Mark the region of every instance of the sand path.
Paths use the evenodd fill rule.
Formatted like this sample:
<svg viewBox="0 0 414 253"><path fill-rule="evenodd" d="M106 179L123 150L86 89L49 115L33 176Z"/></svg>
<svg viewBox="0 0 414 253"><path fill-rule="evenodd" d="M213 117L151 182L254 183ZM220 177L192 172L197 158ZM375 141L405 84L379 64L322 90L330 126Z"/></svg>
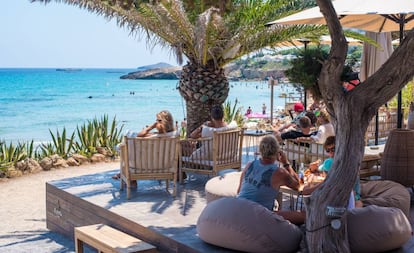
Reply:
<svg viewBox="0 0 414 253"><path fill-rule="evenodd" d="M46 228L46 209L45 204L46 200L45 187L45 182L56 180L107 171L119 169L119 162L102 163L91 164L48 171L43 171L39 173L27 175L17 178L0 180L0 192L1 196L0 205L0 252L63 252L74 252L74 248L73 241L59 234L51 232Z"/></svg>

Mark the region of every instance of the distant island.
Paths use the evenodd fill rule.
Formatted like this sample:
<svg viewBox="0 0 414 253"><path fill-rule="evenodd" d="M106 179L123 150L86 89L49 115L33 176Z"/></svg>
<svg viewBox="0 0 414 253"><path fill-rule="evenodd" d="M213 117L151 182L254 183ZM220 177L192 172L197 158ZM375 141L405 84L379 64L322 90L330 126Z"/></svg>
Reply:
<svg viewBox="0 0 414 253"><path fill-rule="evenodd" d="M157 79L176 80L180 78L181 72L182 67L173 66L167 63L162 62L154 64L142 66L137 68L137 71L131 72L127 74L120 77L122 79Z"/></svg>
<svg viewBox="0 0 414 253"><path fill-rule="evenodd" d="M56 71L71 72L75 72L82 71L82 69L76 68L57 68Z"/></svg>

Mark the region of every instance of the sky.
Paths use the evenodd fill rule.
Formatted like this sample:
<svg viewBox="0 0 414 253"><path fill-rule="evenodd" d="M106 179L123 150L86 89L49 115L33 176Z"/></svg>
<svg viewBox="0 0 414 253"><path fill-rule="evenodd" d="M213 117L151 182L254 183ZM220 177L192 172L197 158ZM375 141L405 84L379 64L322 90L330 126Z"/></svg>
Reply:
<svg viewBox="0 0 414 253"><path fill-rule="evenodd" d="M116 20L108 20L101 16L78 7L53 1L47 4L36 2L31 4L29 0L2 0L0 4L2 11L0 18L0 68L135 68L160 62L164 62L177 66L177 62L167 49L156 47L152 50L147 47L145 40L131 34L127 29L117 26Z"/></svg>

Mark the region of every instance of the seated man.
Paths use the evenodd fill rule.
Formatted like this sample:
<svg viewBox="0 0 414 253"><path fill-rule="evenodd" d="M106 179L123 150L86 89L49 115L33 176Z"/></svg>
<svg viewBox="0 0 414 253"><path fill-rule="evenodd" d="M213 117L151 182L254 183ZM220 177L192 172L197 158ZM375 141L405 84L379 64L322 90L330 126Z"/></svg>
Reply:
<svg viewBox="0 0 414 253"><path fill-rule="evenodd" d="M311 125L311 121L308 116L304 116L299 119L299 127L300 131L296 130L292 130L284 133L279 132L278 130L274 130L274 134L276 138L279 142L281 142L286 139L296 139L300 137L311 137L311 136L316 134L316 132L311 132L312 124Z"/></svg>
<svg viewBox="0 0 414 253"><path fill-rule="evenodd" d="M194 139L202 137L211 137L213 136L212 131L208 130L212 130L216 129L223 130L229 125L223 120L224 118L224 112L222 107L220 106L214 106L211 110L210 114L211 116L211 120L204 123L191 132L190 137ZM230 127L234 127L232 123ZM234 126L237 127L237 123L236 126Z"/></svg>

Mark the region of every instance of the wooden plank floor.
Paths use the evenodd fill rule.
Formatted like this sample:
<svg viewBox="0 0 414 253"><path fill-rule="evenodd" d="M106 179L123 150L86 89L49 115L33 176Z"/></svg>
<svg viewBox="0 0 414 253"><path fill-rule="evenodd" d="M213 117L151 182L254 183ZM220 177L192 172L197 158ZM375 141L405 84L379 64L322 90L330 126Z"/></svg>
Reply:
<svg viewBox="0 0 414 253"><path fill-rule="evenodd" d="M166 192L164 182L152 181L139 181L138 191L133 191L131 200L127 200L125 191L119 192L119 181L110 177L118 171L114 170L103 173L55 181L47 183L46 192L47 226L50 230L61 233L73 239L73 227L100 223L107 224L156 246L160 252L236 252L207 244L199 239L196 232L196 224L198 216L206 204L204 186L209 177L201 175L192 175L189 182L183 185L179 185L177 197L173 198L170 194ZM414 239L411 239L404 247L390 252L399 253L414 252ZM414 226L414 208L412 208L410 222ZM283 206L289 205L287 199Z"/></svg>

